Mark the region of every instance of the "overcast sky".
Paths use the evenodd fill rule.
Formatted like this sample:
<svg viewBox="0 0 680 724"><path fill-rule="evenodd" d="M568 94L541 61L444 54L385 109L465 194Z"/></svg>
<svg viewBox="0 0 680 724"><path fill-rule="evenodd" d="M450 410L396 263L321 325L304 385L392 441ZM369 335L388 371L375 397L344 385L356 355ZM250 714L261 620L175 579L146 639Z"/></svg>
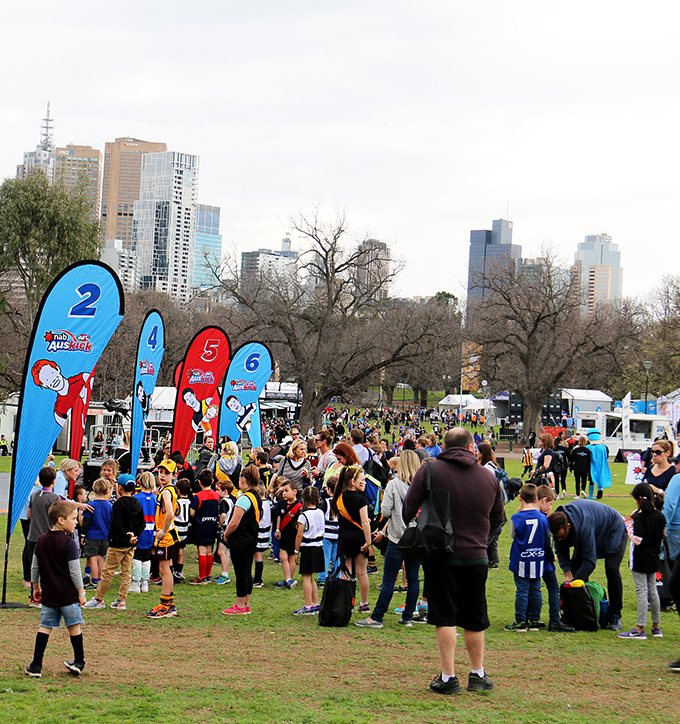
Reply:
<svg viewBox="0 0 680 724"><path fill-rule="evenodd" d="M68 0L59 3L34 1L4 7L1 25L0 176L13 176L25 150L35 149L47 100L51 100L57 146L72 142L104 149L104 143L122 135L168 143L168 149L200 155L200 202L220 206L224 249L279 248L293 214L310 211L320 202L329 215L342 208L356 234L385 240L407 265L397 284L405 296L432 294L443 289L464 296L470 229L491 228L492 219L509 217L514 223L514 240L529 257L550 241L569 264L584 235L607 232L621 249L625 295L645 295L665 273L680 273L678 235L679 22L678 2L633 3L620 0L563 3L453 0L444 1L214 0L98 3Z"/></svg>

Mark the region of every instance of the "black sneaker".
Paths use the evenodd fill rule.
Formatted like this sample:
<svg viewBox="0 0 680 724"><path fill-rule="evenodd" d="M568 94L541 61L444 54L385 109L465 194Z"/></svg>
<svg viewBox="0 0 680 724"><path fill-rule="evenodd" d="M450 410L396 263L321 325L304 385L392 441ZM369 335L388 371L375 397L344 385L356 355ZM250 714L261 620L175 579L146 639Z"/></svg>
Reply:
<svg viewBox="0 0 680 724"><path fill-rule="evenodd" d="M32 662L26 666L24 671L29 677L34 678L41 678L42 674L42 670L40 666L35 666Z"/></svg>
<svg viewBox="0 0 680 724"><path fill-rule="evenodd" d="M552 622L552 620L549 624L548 631L551 632L575 632L575 628L566 624L560 620L561 621Z"/></svg>
<svg viewBox="0 0 680 724"><path fill-rule="evenodd" d="M669 664L668 666L670 670L676 672L680 672L680 659L678 659L678 660ZM28 670L27 668L27 672L28 674Z"/></svg>
<svg viewBox="0 0 680 724"><path fill-rule="evenodd" d="M504 630L510 632L527 632L528 626L526 622L512 622L504 627Z"/></svg>
<svg viewBox="0 0 680 724"><path fill-rule="evenodd" d="M422 613L413 617L412 620L415 623L422 623L427 624L428 622L428 617L427 613Z"/></svg>
<svg viewBox="0 0 680 724"><path fill-rule="evenodd" d="M463 693L458 679L456 676L452 677L446 682L443 681L441 672L439 673L430 684L430 689L437 693L447 695L459 695Z"/></svg>
<svg viewBox="0 0 680 724"><path fill-rule="evenodd" d="M376 574L378 573L378 569L377 565L368 565L367 568L367 573L370 575Z"/></svg>
<svg viewBox="0 0 680 724"><path fill-rule="evenodd" d="M527 623L528 629L528 630L532 632L536 632L540 631L539 621L531 621Z"/></svg>
<svg viewBox="0 0 680 724"><path fill-rule="evenodd" d="M486 675L482 677L475 673L471 672L468 678L468 683L467 690L482 693L491 691L494 687L492 680Z"/></svg>
<svg viewBox="0 0 680 724"><path fill-rule="evenodd" d="M603 491L602 489L598 489L598 491L596 497L598 500L603 498Z"/></svg>
<svg viewBox="0 0 680 724"><path fill-rule="evenodd" d="M72 675L78 676L81 674L85 666L85 662L77 662L70 660L68 660L63 663Z"/></svg>

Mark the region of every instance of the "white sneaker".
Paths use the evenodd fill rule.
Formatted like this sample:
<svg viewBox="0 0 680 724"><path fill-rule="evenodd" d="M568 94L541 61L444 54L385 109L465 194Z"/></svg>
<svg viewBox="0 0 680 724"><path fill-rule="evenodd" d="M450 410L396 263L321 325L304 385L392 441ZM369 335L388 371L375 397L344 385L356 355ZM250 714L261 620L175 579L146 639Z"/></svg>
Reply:
<svg viewBox="0 0 680 724"><path fill-rule="evenodd" d="M126 610L126 602L117 599L109 605L111 608L117 610Z"/></svg>
<svg viewBox="0 0 680 724"><path fill-rule="evenodd" d="M103 601L99 601L94 597L81 606L84 609L105 609L106 605Z"/></svg>
<svg viewBox="0 0 680 724"><path fill-rule="evenodd" d="M141 593L148 593L149 591L149 585L148 580L141 582Z"/></svg>
<svg viewBox="0 0 680 724"><path fill-rule="evenodd" d="M141 593L141 582L136 581L138 582L133 582L130 584L129 591L131 593Z"/></svg>

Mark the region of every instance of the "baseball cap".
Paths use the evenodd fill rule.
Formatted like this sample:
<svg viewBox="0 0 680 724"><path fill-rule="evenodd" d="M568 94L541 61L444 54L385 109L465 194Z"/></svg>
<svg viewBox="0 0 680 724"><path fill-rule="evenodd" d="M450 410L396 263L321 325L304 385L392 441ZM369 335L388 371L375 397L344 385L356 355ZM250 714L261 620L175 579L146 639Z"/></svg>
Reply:
<svg viewBox="0 0 680 724"><path fill-rule="evenodd" d="M124 474L118 477L117 483L123 487L126 492L130 492L134 490L135 486L135 478L130 474Z"/></svg>
<svg viewBox="0 0 680 724"><path fill-rule="evenodd" d="M160 468L165 468L169 473L174 474L176 470L176 463L172 459L168 459L161 462L158 466Z"/></svg>

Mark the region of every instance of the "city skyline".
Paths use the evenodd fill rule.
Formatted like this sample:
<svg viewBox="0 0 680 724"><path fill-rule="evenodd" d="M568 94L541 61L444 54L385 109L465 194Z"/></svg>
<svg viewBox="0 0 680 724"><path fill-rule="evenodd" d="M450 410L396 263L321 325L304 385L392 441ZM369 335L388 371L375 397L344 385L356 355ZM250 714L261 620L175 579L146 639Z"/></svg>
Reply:
<svg viewBox="0 0 680 724"><path fill-rule="evenodd" d="M616 241L627 269L623 294L639 296L652 290L680 254L671 237L661 271L647 249L672 228L680 183L673 173L677 151L674 128L678 101L669 91L680 52L673 40L679 10L665 1L642 13L609 4L572 3L568 10L529 1L518 7L492 0L483 7L437 2L347 3L335 8L304 1L283 5L266 1L243 8L205 1L202 16L187 23L180 4L171 0L160 18L154 8L122 2L116 15L75 0L70 7L78 18L78 45L53 44L70 26L59 9L40 0L34 7L10 7L5 24L5 60L25 54L20 38L31 28L32 51L19 72L2 77L0 175L12 178L26 151L36 148L46 101L51 100L55 145L81 144L104 151L104 143L125 136L154 140L202 158L200 199L220 207L224 250L247 251L274 245L291 230L288 217L311 212L319 201L327 217L343 208L358 240L376 238L389 244L392 258L408 263L389 293L409 297L444 290L465 297L470 229L485 229L489 219L510 218L514 223L514 241L527 257L539 257L541 244L552 243L567 266L583 237L606 232ZM160 61L152 49L172 38L183 44L184 53ZM107 57L100 49L125 42L126 54Z"/></svg>

